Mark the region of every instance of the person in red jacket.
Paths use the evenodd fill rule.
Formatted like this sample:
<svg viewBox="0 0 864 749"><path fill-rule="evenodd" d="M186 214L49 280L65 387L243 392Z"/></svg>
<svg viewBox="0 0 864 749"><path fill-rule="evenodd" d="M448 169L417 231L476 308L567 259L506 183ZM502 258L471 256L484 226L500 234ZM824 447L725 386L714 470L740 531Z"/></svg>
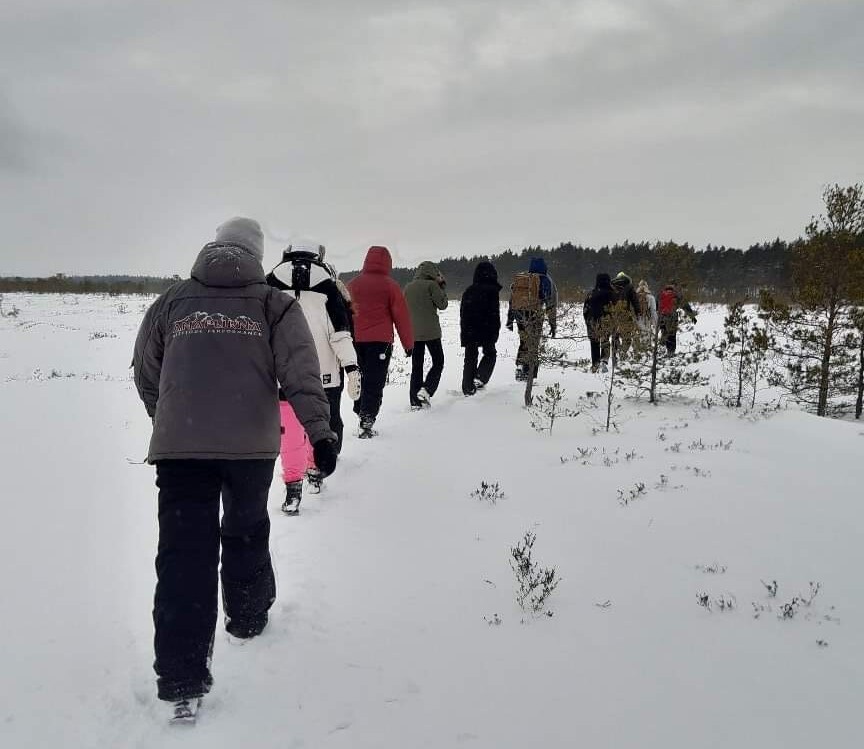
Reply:
<svg viewBox="0 0 864 749"><path fill-rule="evenodd" d="M360 438L367 439L376 435L373 428L381 406L394 339L394 325L407 356L412 357L414 342L410 315L400 287L391 277L392 265L391 255L386 247L372 246L368 251L361 273L349 283L348 287L354 306L354 337L358 363L361 372L363 385L360 399L355 402L354 409L360 420Z"/></svg>

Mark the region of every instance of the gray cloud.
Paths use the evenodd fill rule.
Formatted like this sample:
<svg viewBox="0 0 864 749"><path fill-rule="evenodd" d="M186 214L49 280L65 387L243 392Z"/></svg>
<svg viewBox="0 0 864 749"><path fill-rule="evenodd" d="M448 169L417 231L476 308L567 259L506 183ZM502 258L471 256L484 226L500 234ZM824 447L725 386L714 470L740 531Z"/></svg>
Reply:
<svg viewBox="0 0 864 749"><path fill-rule="evenodd" d="M864 106L861 99L864 8L858 2L774 0L656 0L383 2L261 2L111 3L13 0L0 10L0 38L6 65L0 81L15 118L0 107L0 165L18 163L17 171L0 171L3 205L13 206L0 259L0 272L111 271L182 273L222 218L242 212L261 218L272 237L313 236L325 242L343 267L357 266L368 243L389 242L401 261L570 240L599 244L629 238L668 238L734 244L797 234L818 205L822 184L860 180ZM270 241L267 255L275 261L280 244ZM54 135L52 142L26 134L40 131Z"/></svg>

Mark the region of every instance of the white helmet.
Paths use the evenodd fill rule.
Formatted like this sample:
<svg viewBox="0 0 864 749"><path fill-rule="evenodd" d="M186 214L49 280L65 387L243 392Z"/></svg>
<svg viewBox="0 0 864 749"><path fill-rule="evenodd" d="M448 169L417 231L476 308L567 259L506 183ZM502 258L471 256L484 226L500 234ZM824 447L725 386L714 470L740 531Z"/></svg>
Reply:
<svg viewBox="0 0 864 749"><path fill-rule="evenodd" d="M317 242L310 240L299 240L289 245L287 249L283 252L283 261L294 257L308 257L323 261L326 250L325 246Z"/></svg>

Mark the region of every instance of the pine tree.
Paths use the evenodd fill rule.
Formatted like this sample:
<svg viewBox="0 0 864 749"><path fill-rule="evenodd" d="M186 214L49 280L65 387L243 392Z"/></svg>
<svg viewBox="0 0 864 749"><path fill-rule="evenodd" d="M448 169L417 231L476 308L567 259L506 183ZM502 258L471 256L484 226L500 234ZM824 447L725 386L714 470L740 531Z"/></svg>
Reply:
<svg viewBox="0 0 864 749"><path fill-rule="evenodd" d="M689 334L672 355L663 349L663 336L659 326L639 334L631 348L622 359L620 367L620 378L624 387L629 388L636 396L647 395L650 403L655 404L664 397L681 394L698 387L708 386L709 378L701 370L700 365L709 359L712 351L704 334L696 332L691 321L686 321L683 329Z"/></svg>
<svg viewBox="0 0 864 749"><path fill-rule="evenodd" d="M854 335L856 307L864 297L864 187L860 184L844 188L835 184L823 192L825 213L812 219L806 230L806 239L793 248L791 264L791 291L789 301L784 301L765 291L760 302L763 316L775 341L775 350L782 363L772 371L769 382L783 389L794 399L820 416L840 414L850 407L848 382L853 379L855 363L850 344L850 334Z"/></svg>
<svg viewBox="0 0 864 749"><path fill-rule="evenodd" d="M746 391L750 404L750 408L754 408L759 385L770 349L771 340L766 328L758 323L753 315L749 314L740 301L731 305L724 320L723 336L716 350L716 355L723 361L724 381L721 392L727 404L740 409Z"/></svg>

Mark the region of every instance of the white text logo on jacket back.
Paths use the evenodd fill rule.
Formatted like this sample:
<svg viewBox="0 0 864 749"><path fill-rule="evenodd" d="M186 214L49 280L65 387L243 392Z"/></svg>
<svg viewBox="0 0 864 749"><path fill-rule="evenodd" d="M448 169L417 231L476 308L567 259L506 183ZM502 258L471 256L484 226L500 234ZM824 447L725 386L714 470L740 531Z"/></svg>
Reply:
<svg viewBox="0 0 864 749"><path fill-rule="evenodd" d="M177 336L204 333L216 333L250 335L259 337L263 336L263 323L254 320L246 316L231 317L221 313L210 313L198 311L174 322L171 329L172 336Z"/></svg>

